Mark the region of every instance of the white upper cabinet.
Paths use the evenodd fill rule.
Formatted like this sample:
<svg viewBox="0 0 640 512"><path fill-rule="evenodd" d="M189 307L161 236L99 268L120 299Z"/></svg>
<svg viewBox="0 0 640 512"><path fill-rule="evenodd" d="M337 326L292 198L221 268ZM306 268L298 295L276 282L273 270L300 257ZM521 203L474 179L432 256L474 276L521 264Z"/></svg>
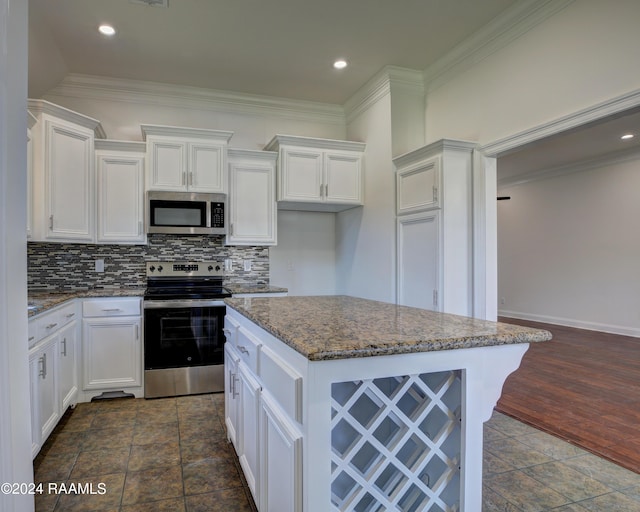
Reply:
<svg viewBox="0 0 640 512"><path fill-rule="evenodd" d="M37 118L28 111L27 122L28 129L27 130L27 238L30 239L32 235L32 229L33 221L32 217L33 199L32 187L33 177L33 137L32 130L37 122Z"/></svg>
<svg viewBox="0 0 640 512"><path fill-rule="evenodd" d="M146 181L146 190L160 190L223 193L227 193L226 151L228 143L233 133L229 131L198 129L151 125L141 125L142 132L147 144Z"/></svg>
<svg viewBox="0 0 640 512"><path fill-rule="evenodd" d="M441 157L435 156L414 162L408 163L398 169L396 173L397 215L410 214L440 208Z"/></svg>
<svg viewBox="0 0 640 512"><path fill-rule="evenodd" d="M277 241L277 211L275 199L275 169L277 152L229 149L228 153L230 189L229 194L230 220L229 225L229 233L226 241L227 245L275 245Z"/></svg>
<svg viewBox="0 0 640 512"><path fill-rule="evenodd" d="M282 209L336 212L362 205L364 201L363 177L363 155L365 143L282 135L276 135L264 149L278 151L278 189L277 193L278 207Z"/></svg>
<svg viewBox="0 0 640 512"><path fill-rule="evenodd" d="M29 110L37 119L37 124L31 130L33 141L33 163L32 168L33 187L32 240L90 242L95 240L95 186L94 141L96 136L102 137L103 133L98 121L63 108L42 100L29 100Z"/></svg>
<svg viewBox="0 0 640 512"><path fill-rule="evenodd" d="M141 142L118 141L108 140L95 140L98 183L98 198L97 243L145 243L144 224L144 165L146 145Z"/></svg>

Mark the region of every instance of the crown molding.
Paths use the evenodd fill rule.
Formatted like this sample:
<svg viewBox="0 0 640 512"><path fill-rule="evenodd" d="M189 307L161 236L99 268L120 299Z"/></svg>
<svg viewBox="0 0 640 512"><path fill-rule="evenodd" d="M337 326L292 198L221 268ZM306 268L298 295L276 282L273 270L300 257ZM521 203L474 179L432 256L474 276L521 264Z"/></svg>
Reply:
<svg viewBox="0 0 640 512"><path fill-rule="evenodd" d="M425 91L422 73L420 71L392 66L385 66L364 85L345 103L344 108L347 123L350 122L394 89L400 89L420 95L424 96Z"/></svg>
<svg viewBox="0 0 640 512"><path fill-rule="evenodd" d="M166 106L178 108L258 115L265 115L293 119L345 125L345 116L343 107L338 105L224 91L143 81L70 73L58 85L46 93L45 97L67 97Z"/></svg>
<svg viewBox="0 0 640 512"><path fill-rule="evenodd" d="M516 4L502 13L474 34L460 43L444 56L428 67L423 74L423 79L428 93L449 82L453 78L507 45L547 19L564 9L576 0L524 0Z"/></svg>
<svg viewBox="0 0 640 512"><path fill-rule="evenodd" d="M42 99L28 99L28 111L37 118L42 114L48 114L94 131L94 137L102 139L106 138L106 134L100 122L95 119Z"/></svg>
<svg viewBox="0 0 640 512"><path fill-rule="evenodd" d="M206 139L227 144L233 135L233 131L216 130L195 128L169 126L161 125L151 125L143 124L140 126L144 141L146 141L148 136L184 137Z"/></svg>
<svg viewBox="0 0 640 512"><path fill-rule="evenodd" d="M611 116L625 112L631 109L640 108L640 88L623 95L616 97L549 122L498 140L483 145L479 148L486 156L493 157L502 156L532 142Z"/></svg>
<svg viewBox="0 0 640 512"><path fill-rule="evenodd" d="M146 153L146 143L135 141L116 140L110 139L96 139L94 143L94 147L96 150L113 151L133 152L142 153Z"/></svg>
<svg viewBox="0 0 640 512"><path fill-rule="evenodd" d="M503 179L497 181L497 188L508 188L556 177L564 176L575 173L587 171L607 166L619 164L631 161L636 161L640 156L640 147L634 147L632 148L606 153L606 154L572 163L543 170L533 170L518 176Z"/></svg>
<svg viewBox="0 0 640 512"><path fill-rule="evenodd" d="M235 148L228 148L227 153L227 157L229 161L235 158L242 159L255 159L261 161L270 160L276 162L278 155L277 151L255 150Z"/></svg>
<svg viewBox="0 0 640 512"><path fill-rule="evenodd" d="M321 149L341 150L352 151L364 151L366 147L366 143L362 142L319 138L300 136L285 135L277 134L266 144L264 149L271 151L277 150L281 146L292 146L309 147Z"/></svg>
<svg viewBox="0 0 640 512"><path fill-rule="evenodd" d="M400 167L421 159L430 157L433 155L438 154L444 151L458 151L468 153L472 153L477 146L475 142L466 141L451 139L442 139L395 157L392 161L396 167Z"/></svg>

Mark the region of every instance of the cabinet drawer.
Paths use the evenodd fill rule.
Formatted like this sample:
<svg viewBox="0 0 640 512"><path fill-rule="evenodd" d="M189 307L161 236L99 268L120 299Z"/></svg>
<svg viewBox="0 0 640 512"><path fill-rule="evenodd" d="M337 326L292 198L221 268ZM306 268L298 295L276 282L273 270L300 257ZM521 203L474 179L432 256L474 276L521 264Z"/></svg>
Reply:
<svg viewBox="0 0 640 512"><path fill-rule="evenodd" d="M30 349L38 340L37 336L38 336L37 330L39 321L37 319L29 320L28 327L28 345Z"/></svg>
<svg viewBox="0 0 640 512"><path fill-rule="evenodd" d="M29 322L28 333L30 347L39 341L52 334L76 318L76 304L74 300L68 304L38 316Z"/></svg>
<svg viewBox="0 0 640 512"><path fill-rule="evenodd" d="M237 330L237 338L236 347L242 359L247 365L256 375L259 374L258 357L259 352L262 345L259 340L250 333L241 327Z"/></svg>
<svg viewBox="0 0 640 512"><path fill-rule="evenodd" d="M226 341L235 347L237 346L237 332L239 327L238 323L227 315L224 321L224 328L223 330L225 335Z"/></svg>
<svg viewBox="0 0 640 512"><path fill-rule="evenodd" d="M302 422L302 376L298 373L269 347L263 346L260 352L260 375L264 384L264 388L272 394L286 413L292 418L299 422Z"/></svg>
<svg viewBox="0 0 640 512"><path fill-rule="evenodd" d="M141 302L139 298L124 298L122 299L92 299L83 301L83 317L100 317L123 316L141 316Z"/></svg>

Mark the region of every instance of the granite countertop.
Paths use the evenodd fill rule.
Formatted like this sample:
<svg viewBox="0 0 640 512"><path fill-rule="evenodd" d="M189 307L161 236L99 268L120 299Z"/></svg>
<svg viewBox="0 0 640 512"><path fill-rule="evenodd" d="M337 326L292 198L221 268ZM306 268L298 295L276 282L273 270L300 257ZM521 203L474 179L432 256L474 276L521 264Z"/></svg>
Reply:
<svg viewBox="0 0 640 512"><path fill-rule="evenodd" d="M245 316L312 361L469 348L498 345L549 341L552 335L548 331L476 319L346 296L306 296L308 297L234 298L224 300L228 306Z"/></svg>
<svg viewBox="0 0 640 512"><path fill-rule="evenodd" d="M67 291L59 290L28 290L28 316L31 317L46 311L69 300L80 298L103 297L143 297L145 292L145 287L127 287L123 288L105 288ZM249 284L224 284L233 294L281 293L285 293L289 290L285 288L259 284L255 285Z"/></svg>
<svg viewBox="0 0 640 512"><path fill-rule="evenodd" d="M233 294L246 294L269 293L287 293L288 289L286 288L278 287L266 284L248 284L244 283L242 284L224 283L225 288L227 288Z"/></svg>
<svg viewBox="0 0 640 512"><path fill-rule="evenodd" d="M103 289L96 289L65 291L55 290L50 290L28 291L28 316L31 317L44 312L67 301L78 298L105 297L143 297L146 288L105 288Z"/></svg>

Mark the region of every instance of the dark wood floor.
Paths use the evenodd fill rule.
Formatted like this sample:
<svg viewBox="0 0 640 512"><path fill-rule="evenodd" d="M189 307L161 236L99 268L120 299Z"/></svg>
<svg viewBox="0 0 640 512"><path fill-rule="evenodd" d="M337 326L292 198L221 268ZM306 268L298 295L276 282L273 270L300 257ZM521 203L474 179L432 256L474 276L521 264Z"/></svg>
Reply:
<svg viewBox="0 0 640 512"><path fill-rule="evenodd" d="M520 368L507 379L496 410L555 435L640 474L640 338L624 336L500 317L500 321L548 329L553 335L553 341L532 344L524 357Z"/></svg>

